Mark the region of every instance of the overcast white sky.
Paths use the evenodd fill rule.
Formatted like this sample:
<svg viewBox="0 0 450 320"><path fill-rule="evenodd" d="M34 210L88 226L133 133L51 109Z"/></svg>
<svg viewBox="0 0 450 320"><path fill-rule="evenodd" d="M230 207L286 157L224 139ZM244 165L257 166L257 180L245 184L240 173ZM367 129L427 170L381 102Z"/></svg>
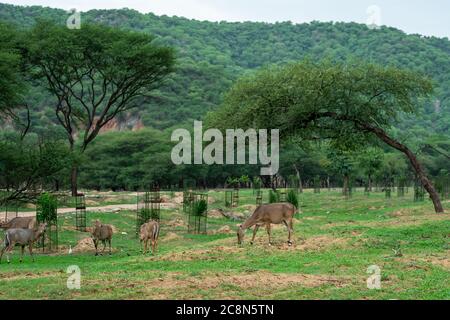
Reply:
<svg viewBox="0 0 450 320"><path fill-rule="evenodd" d="M22 5L40 5L66 9L75 8L80 11L86 11L94 8L99 9L122 8L126 7L135 9L144 13L151 12L159 15L182 16L195 19L215 21L261 21L272 22L289 20L296 23L315 21L352 21L362 23L369 21L381 21L381 24L396 27L408 33L416 33L450 38L450 0L444 0L291 0L0 0L0 2ZM367 11L373 4L380 8L379 20L376 11Z"/></svg>

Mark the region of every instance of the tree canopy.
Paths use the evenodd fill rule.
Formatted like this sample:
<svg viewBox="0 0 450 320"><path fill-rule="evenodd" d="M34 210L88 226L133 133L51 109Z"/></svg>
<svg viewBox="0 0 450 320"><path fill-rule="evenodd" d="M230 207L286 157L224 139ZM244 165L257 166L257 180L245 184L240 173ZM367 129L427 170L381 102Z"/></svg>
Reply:
<svg viewBox="0 0 450 320"><path fill-rule="evenodd" d="M395 122L401 113L412 113L416 110L419 99L425 99L432 91L432 84L427 78L413 72L365 63L335 63L325 62L316 63L307 60L281 67L271 67L244 78L236 83L225 98L221 109L209 115L209 126L223 128L231 127L279 129L281 137L298 137L302 139L318 139L329 140L336 148L345 150L359 148L376 138L405 154L433 200L437 212L443 211L438 195L413 152L408 147L389 135L387 131Z"/></svg>
<svg viewBox="0 0 450 320"><path fill-rule="evenodd" d="M65 130L72 151L79 144L79 152L84 152L89 144L94 140L102 128L120 114L137 107L137 99L143 99L160 86L163 79L173 70L174 58L172 49L154 44L152 36L146 34L120 30L100 25L84 24L82 28L74 30L47 22L40 22L27 35L27 40L23 49L26 62L35 78L41 80L45 88L52 94L53 98L49 103L54 109L59 123ZM76 194L76 182L77 176L76 165L74 165L72 175L72 193ZM78 144L77 137L81 140Z"/></svg>

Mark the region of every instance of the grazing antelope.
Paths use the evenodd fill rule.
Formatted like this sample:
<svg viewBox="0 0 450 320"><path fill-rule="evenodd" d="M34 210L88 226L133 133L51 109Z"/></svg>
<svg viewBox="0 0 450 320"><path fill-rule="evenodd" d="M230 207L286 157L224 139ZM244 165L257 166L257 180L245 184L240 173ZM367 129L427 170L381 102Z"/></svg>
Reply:
<svg viewBox="0 0 450 320"><path fill-rule="evenodd" d="M245 231L255 225L251 243L252 245L259 227L265 225L269 238L269 245L271 245L271 224L284 224L288 230L288 243L290 247L292 244L291 238L293 231L293 217L296 211L296 207L289 203L277 203L273 204L267 204L259 206L254 212L239 228L237 234L239 246L243 242Z"/></svg>
<svg viewBox="0 0 450 320"><path fill-rule="evenodd" d="M36 218L34 217L16 217L11 220L6 222L0 223L0 229L8 230L9 229L33 229L35 226L36 222Z"/></svg>
<svg viewBox="0 0 450 320"><path fill-rule="evenodd" d="M106 242L108 242L109 246L109 253L111 256L112 252L111 245L111 241L113 233L112 225L102 224L99 220L95 220L94 227L92 233L92 237L96 251L95 256L98 256L98 242L101 240L104 246L102 252L102 254L105 250L106 246Z"/></svg>
<svg viewBox="0 0 450 320"><path fill-rule="evenodd" d="M143 254L145 255L147 251L148 245L148 243L151 239L152 245L152 254L155 254L157 247L157 243L159 235L160 230L160 226L159 222L152 220L150 220L150 221L142 225L140 229L140 239L141 245L143 241L144 243L144 247Z"/></svg>
<svg viewBox="0 0 450 320"><path fill-rule="evenodd" d="M44 234L47 224L42 222L37 229L20 229L22 228L14 229L7 229L5 236L4 247L0 254L0 263L5 250L7 253L7 262L10 263L9 255L12 250L16 244L21 245L21 253L20 262L24 261L23 260L24 249L27 244L29 248L29 252L33 262L34 262L34 257L32 252L33 244Z"/></svg>

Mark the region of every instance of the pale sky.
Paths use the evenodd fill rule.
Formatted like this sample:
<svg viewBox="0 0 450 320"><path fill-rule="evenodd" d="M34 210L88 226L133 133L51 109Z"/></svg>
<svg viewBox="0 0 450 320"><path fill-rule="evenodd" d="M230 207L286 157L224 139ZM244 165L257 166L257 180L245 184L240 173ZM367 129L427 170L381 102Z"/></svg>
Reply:
<svg viewBox="0 0 450 320"><path fill-rule="evenodd" d="M441 37L450 37L450 0L444 0L289 0L0 0L1 2L19 5L39 5L65 9L75 8L79 11L86 11L92 9L132 8L144 13L152 12L158 15L179 16L200 20L219 21L259 21L272 22L289 20L296 23L315 21L339 21L364 23L371 22L395 27L409 33L416 33Z"/></svg>

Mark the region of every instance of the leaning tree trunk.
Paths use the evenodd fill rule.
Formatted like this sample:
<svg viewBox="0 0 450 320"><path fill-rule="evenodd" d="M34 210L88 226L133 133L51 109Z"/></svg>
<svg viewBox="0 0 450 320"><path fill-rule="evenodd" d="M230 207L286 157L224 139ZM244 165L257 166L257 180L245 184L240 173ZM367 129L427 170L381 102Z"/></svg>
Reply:
<svg viewBox="0 0 450 320"><path fill-rule="evenodd" d="M372 132L383 141L390 146L400 151L406 155L420 180L423 186L429 194L434 206L436 213L443 213L444 211L443 207L441 203L439 195L431 182L426 175L420 163L414 153L406 146L387 135L387 134L384 130L370 126L366 124L363 124L363 127L369 131Z"/></svg>

